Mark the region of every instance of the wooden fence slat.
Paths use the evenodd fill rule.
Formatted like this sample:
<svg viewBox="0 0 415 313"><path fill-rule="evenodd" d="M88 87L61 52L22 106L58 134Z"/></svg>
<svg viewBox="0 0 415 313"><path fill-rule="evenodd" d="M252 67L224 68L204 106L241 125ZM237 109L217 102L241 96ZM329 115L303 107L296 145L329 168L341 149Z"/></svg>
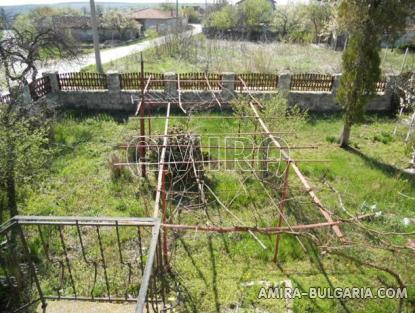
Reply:
<svg viewBox="0 0 415 313"><path fill-rule="evenodd" d="M332 75L326 74L300 73L302 74L296 74L292 75L291 80L290 90L299 91L324 91L329 92L332 88L334 79Z"/></svg>

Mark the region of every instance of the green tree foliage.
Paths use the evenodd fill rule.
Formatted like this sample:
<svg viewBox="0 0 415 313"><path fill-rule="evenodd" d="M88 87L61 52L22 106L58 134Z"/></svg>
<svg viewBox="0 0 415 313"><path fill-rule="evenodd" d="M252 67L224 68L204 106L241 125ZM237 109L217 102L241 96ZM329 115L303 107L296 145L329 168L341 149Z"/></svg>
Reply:
<svg viewBox="0 0 415 313"><path fill-rule="evenodd" d="M238 13L235 7L230 5L226 5L219 10L212 12L209 16L207 22L207 26L214 27L221 30L225 30L231 28L236 27L238 22Z"/></svg>
<svg viewBox="0 0 415 313"><path fill-rule="evenodd" d="M267 0L245 0L238 6L239 16L239 24L246 27L250 29L254 29L260 25L267 25L271 22L273 9L271 3Z"/></svg>
<svg viewBox="0 0 415 313"><path fill-rule="evenodd" d="M406 19L414 5L413 1L386 0L382 1L378 0L344 0L340 3L339 10L339 20L344 26L349 35L349 41L346 49L343 55L343 74L337 95L337 99L344 109L344 125L340 140L340 146L348 146L350 135L352 125L362 117L364 109L368 101L375 93L376 82L379 80L381 76L379 51L381 41L386 37L391 38L404 28Z"/></svg>
<svg viewBox="0 0 415 313"><path fill-rule="evenodd" d="M272 7L269 1L265 0L245 0L236 6L230 5L226 5L217 10L212 12L208 17L207 22L207 26L214 27L218 29L225 30L230 28L239 27L251 30L257 29L263 25L269 25L272 20Z"/></svg>
<svg viewBox="0 0 415 313"><path fill-rule="evenodd" d="M170 3L165 2L167 3L163 3L160 5L160 9L164 11L170 11L168 12L172 11L175 12L176 8L177 7L174 4Z"/></svg>
<svg viewBox="0 0 415 313"><path fill-rule="evenodd" d="M188 21L191 23L200 23L201 19L201 17L195 9L194 7L189 6L187 7L182 8L182 15L188 18Z"/></svg>
<svg viewBox="0 0 415 313"><path fill-rule="evenodd" d="M273 16L272 25L276 31L280 34L282 38L287 38L291 34L301 28L302 28L302 22L301 17L298 9L297 11L297 6L288 5L284 6L278 6Z"/></svg>
<svg viewBox="0 0 415 313"><path fill-rule="evenodd" d="M115 30L119 33L121 38L123 37L124 32L128 29L138 29L140 28L140 24L135 20L128 15L123 12L119 10L109 10L104 13L102 19L103 26L109 29Z"/></svg>
<svg viewBox="0 0 415 313"><path fill-rule="evenodd" d="M11 26L11 30L17 34L21 43L27 43L36 41L36 40L43 43L37 45L38 49L33 46L29 48L35 53L33 61L50 59L62 57L67 54L66 51L73 51L73 48L79 47L79 43L75 41L70 32L64 29L55 26L52 21L52 16L69 15L81 15L81 11L70 9L58 9L47 7L42 7L34 10L29 13L18 15ZM35 37L41 37L41 40L37 38Z"/></svg>
<svg viewBox="0 0 415 313"><path fill-rule="evenodd" d="M285 5L277 7L273 16L272 25L275 30L279 33L282 39L285 39L291 42L312 42L310 41L318 42L318 38L326 28L330 21L333 15L333 6L319 1L311 1L309 4Z"/></svg>
<svg viewBox="0 0 415 313"><path fill-rule="evenodd" d="M308 25L310 25L313 30L314 41L316 42L318 41L318 37L321 33L323 29L329 22L332 15L332 8L329 4L319 1L313 0L307 6L302 6L303 10L303 15Z"/></svg>

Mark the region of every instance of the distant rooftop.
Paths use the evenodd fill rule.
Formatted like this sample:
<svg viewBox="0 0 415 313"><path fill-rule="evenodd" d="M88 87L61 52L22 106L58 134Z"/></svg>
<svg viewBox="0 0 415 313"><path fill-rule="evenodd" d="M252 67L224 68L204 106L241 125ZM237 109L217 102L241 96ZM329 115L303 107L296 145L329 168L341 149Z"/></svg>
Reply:
<svg viewBox="0 0 415 313"><path fill-rule="evenodd" d="M174 11L165 11L157 9L149 8L145 8L147 9L138 10L134 11L132 15L134 19L169 19L177 17Z"/></svg>

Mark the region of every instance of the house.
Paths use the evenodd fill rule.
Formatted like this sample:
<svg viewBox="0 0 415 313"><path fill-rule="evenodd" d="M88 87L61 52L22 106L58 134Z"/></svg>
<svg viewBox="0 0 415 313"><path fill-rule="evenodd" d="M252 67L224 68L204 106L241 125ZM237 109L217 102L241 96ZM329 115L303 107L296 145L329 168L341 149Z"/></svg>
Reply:
<svg viewBox="0 0 415 313"><path fill-rule="evenodd" d="M159 9L149 8L138 10L132 13L132 17L142 25L143 25L143 30L154 29L158 32L168 32L174 29L176 26L177 20L175 11L164 11ZM187 26L187 18L179 16L179 24L181 28Z"/></svg>
<svg viewBox="0 0 415 313"><path fill-rule="evenodd" d="M45 20L44 22L49 25L52 24L54 28L68 30L75 39L81 42L92 42L93 40L91 21L91 16L82 16L64 15L62 16L51 16L49 20ZM113 40L117 40L126 41L135 39L141 37L141 25L139 24L137 28L129 28L121 30L104 26L102 19L100 18L98 30L101 43L102 42Z"/></svg>

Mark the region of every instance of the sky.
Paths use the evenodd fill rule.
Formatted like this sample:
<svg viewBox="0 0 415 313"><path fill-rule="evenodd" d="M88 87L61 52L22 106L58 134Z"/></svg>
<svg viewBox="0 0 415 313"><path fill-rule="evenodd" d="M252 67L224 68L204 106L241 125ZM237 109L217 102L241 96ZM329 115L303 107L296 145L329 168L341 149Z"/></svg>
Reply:
<svg viewBox="0 0 415 313"><path fill-rule="evenodd" d="M14 5L35 4L52 4L56 3L75 2L89 2L89 0L0 0L0 6ZM152 3L169 2L173 2L172 0L168 1L164 0L110 0L95 0L97 3L102 2L112 2L135 3ZM278 4L285 4L288 2L294 3L297 2L305 2L308 0L276 0ZM196 3L200 2L204 4L205 0L179 0L180 3ZM208 0L208 2L213 2L212 0Z"/></svg>

